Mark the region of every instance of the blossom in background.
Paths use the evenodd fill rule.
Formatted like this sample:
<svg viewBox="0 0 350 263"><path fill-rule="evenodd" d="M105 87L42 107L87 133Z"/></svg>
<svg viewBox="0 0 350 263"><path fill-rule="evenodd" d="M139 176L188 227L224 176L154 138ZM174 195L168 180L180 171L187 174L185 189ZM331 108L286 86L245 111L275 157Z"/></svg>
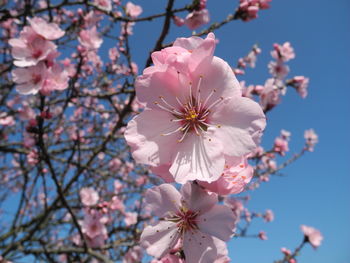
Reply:
<svg viewBox="0 0 350 263"><path fill-rule="evenodd" d="M279 104L281 100L280 97L281 92L280 91L280 85L282 85L280 81L272 78L271 78L267 80L266 81L264 87L264 88L260 94L260 104L261 106L265 112L272 109L274 107Z"/></svg>
<svg viewBox="0 0 350 263"><path fill-rule="evenodd" d="M285 153L289 151L289 149L288 140L287 140L282 137L277 137L274 142L273 151L281 155L281 156L285 156Z"/></svg>
<svg viewBox="0 0 350 263"><path fill-rule="evenodd" d="M82 188L79 193L80 197L80 198L82 202L85 206L93 206L97 204L99 200L99 195L97 191L94 188L90 187L84 187L86 188Z"/></svg>
<svg viewBox="0 0 350 263"><path fill-rule="evenodd" d="M94 26L91 28L86 30L82 30L80 31L78 39L81 45L88 49L93 49L91 50L97 49L100 47L103 41L101 37L99 35L97 31L96 26Z"/></svg>
<svg viewBox="0 0 350 263"><path fill-rule="evenodd" d="M269 70L270 74L278 79L282 79L286 77L288 74L290 70L288 66L283 63L282 61L278 60L276 61L271 61L268 65Z"/></svg>
<svg viewBox="0 0 350 263"><path fill-rule="evenodd" d="M267 9L270 7L269 3L273 0L240 0L240 3L235 15L237 17L241 19L246 22L254 19L258 17L258 11L263 9Z"/></svg>
<svg viewBox="0 0 350 263"><path fill-rule="evenodd" d="M286 42L282 45L280 45L276 43L273 45L274 49L275 50L271 51L271 55L274 59L279 60L283 60L281 61L286 62L290 60L295 58L295 55L294 50L290 43L291 42Z"/></svg>
<svg viewBox="0 0 350 263"><path fill-rule="evenodd" d="M146 109L140 114L130 121L125 132L125 137L137 162L155 166L170 165L169 171L177 183L184 183L189 180L198 180L212 182L218 179L224 170L225 156L232 157L240 157L249 153L256 148L266 123L265 117L259 105L249 98L242 97L241 88L230 67L225 61L213 55L215 44L214 34L210 33L206 39L195 37L177 39L172 47L166 48L152 54L154 66L145 69L142 75L138 77L135 84L137 97L140 102L145 104Z"/></svg>
<svg viewBox="0 0 350 263"><path fill-rule="evenodd" d="M269 210L266 210L264 215L263 216L263 217L266 223L267 222L272 222L274 219L274 214L272 210L268 209Z"/></svg>
<svg viewBox="0 0 350 263"><path fill-rule="evenodd" d="M268 239L265 231L261 231L258 233L258 237L262 240L267 240Z"/></svg>
<svg viewBox="0 0 350 263"><path fill-rule="evenodd" d="M160 221L146 227L141 234L140 242L141 246L145 248L148 254L157 258L162 258L181 240L182 248L186 258L187 263L213 262L220 256L218 252L221 246L226 246L224 241L227 241L233 233L235 225L235 217L231 210L227 207L223 205L217 205L218 200L216 194L209 194L198 185L191 183L186 183L179 192L171 184L164 184L152 188L146 191L145 197L147 208L160 218Z"/></svg>
<svg viewBox="0 0 350 263"><path fill-rule="evenodd" d="M112 9L112 4L111 0L94 0L94 4L107 11L111 11Z"/></svg>
<svg viewBox="0 0 350 263"><path fill-rule="evenodd" d="M203 9L199 11L197 11L195 10L187 15L184 22L189 29L193 30L205 24L209 23L210 19L209 12L207 9Z"/></svg>
<svg viewBox="0 0 350 263"><path fill-rule="evenodd" d="M125 5L126 14L131 17L133 18L137 18L142 12L143 10L141 6L133 4L132 2L127 2L126 7Z"/></svg>
<svg viewBox="0 0 350 263"><path fill-rule="evenodd" d="M318 143L318 136L314 131L313 129L307 129L309 130L305 130L304 135L305 141L306 139L307 150L312 152L314 150L314 146Z"/></svg>
<svg viewBox="0 0 350 263"><path fill-rule="evenodd" d="M294 88L295 88L297 92L302 98L306 98L307 94L308 94L308 90L307 90L309 83L309 78L307 78L303 76L295 76L294 78L287 81L288 85L290 85Z"/></svg>
<svg viewBox="0 0 350 263"><path fill-rule="evenodd" d="M320 246L323 239L323 237L320 231L312 227L304 225L301 225L301 230L303 233L305 237L306 242L309 242L312 246L315 249Z"/></svg>

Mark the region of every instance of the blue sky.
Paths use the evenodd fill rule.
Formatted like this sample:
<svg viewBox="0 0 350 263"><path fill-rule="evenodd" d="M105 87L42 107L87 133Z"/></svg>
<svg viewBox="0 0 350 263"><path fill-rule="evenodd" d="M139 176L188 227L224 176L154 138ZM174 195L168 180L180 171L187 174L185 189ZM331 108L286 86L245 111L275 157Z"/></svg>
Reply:
<svg viewBox="0 0 350 263"><path fill-rule="evenodd" d="M319 135L319 142L313 153L308 153L302 158L283 171L285 177L273 177L271 181L251 193L252 200L248 203L248 208L261 212L270 207L275 213L276 221L267 224L258 219L251 229L253 234L265 229L269 239L265 241L254 239L240 239L229 242L230 255L235 263L272 262L283 257L279 249L283 246L293 249L303 240L299 225L304 224L320 229L324 236L324 242L316 252L307 245L298 259L298 263L350 263L350 196L349 192L350 182L349 126L350 40L349 28L350 24L350 0L272 0L271 9L260 12L258 19L247 23L236 21L218 30L215 36L220 39L215 54L235 66L237 59L245 55L253 44L258 43L263 52L259 57L256 70L248 70L246 75L240 79L252 84L263 84L269 76L267 67L273 43L283 43L289 40L296 51L296 58L289 63L291 70L290 76L303 75L310 78L309 95L306 99L302 99L290 88L282 103L268 115L268 125L263 140L263 146L269 147L282 128L292 132L290 156L301 148L304 142L303 135L305 129L314 128ZM134 59L142 69L148 49L153 48L154 41L159 33L161 24L159 19L157 23L140 23L134 29L135 34L131 38ZM220 0L208 0L208 5L213 21L217 21L237 6L238 1ZM150 14L157 10L162 10L164 1L148 0L146 5L141 1L134 1L144 7L144 15ZM166 38L168 43L181 36L190 36L191 30L173 27L173 32ZM177 1L178 7L183 1Z"/></svg>

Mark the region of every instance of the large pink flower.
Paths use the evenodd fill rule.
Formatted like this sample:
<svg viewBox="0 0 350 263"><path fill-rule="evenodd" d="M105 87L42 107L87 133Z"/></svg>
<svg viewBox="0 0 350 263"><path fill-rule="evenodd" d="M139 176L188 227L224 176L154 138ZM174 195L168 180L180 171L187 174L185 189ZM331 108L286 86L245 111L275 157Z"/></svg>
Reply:
<svg viewBox="0 0 350 263"><path fill-rule="evenodd" d="M180 194L171 184L164 184L152 188L147 191L145 197L148 208L162 220L154 225L147 226L142 233L140 243L146 249L147 253L157 258L161 258L167 254L180 240L186 258L186 262L191 263L196 263L213 262L220 256L222 256L222 250L226 248L223 241L227 241L233 233L235 218L231 210L225 206L216 204L218 200L216 194L209 194L198 185L191 183L187 183L182 188Z"/></svg>
<svg viewBox="0 0 350 263"><path fill-rule="evenodd" d="M139 76L136 82L137 99L147 107L142 113L129 122L125 133L125 137L132 150L133 156L137 162L157 166L170 164L170 171L176 182L183 183L189 180L198 180L210 182L217 180L224 170L225 156L234 156L239 157L247 154L257 147L258 142L265 125L265 117L260 106L251 99L242 97L241 88L230 66L220 58L213 56L215 45L215 38L211 32L206 39L195 37L177 39L173 46L152 54L154 65L144 70L143 75Z"/></svg>

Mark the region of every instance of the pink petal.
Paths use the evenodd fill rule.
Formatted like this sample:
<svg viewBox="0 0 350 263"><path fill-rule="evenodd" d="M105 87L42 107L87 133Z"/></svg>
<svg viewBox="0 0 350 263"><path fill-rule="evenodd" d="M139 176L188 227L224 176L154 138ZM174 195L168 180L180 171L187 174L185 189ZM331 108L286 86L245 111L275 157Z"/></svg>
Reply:
<svg viewBox="0 0 350 263"><path fill-rule="evenodd" d="M194 71L200 64L210 63L210 62L213 58L216 43L215 41L215 37L213 34L209 34L206 39L204 39L198 47L194 49L193 50L191 57L190 62L188 66L190 71Z"/></svg>
<svg viewBox="0 0 350 263"><path fill-rule="evenodd" d="M160 109L154 102L161 102L160 96L164 97L167 102L175 108L179 107L176 97L180 99L186 94L188 93L189 81L185 79L183 74L179 75L175 69L170 67L167 65L162 65L161 67L157 67L155 72L151 69L155 69L155 67L151 67L145 70L143 75L139 76L136 80L135 84L137 96L138 100L142 103L145 103L148 108ZM152 71L148 72L150 68Z"/></svg>
<svg viewBox="0 0 350 263"><path fill-rule="evenodd" d="M178 230L176 223L171 222L167 221L160 221L159 223L153 226L147 226L143 231L140 238L140 242L141 246L145 248L148 254L157 258L160 258L167 254L176 244L179 238L179 234L177 230Z"/></svg>
<svg viewBox="0 0 350 263"><path fill-rule="evenodd" d="M241 156L247 154L256 148L263 130L265 128L266 122L265 116L260 106L251 99L243 97L235 97L226 99L213 110L213 114L210 118L210 123L221 126L215 129L215 136L221 139L225 143L224 154L231 156Z"/></svg>
<svg viewBox="0 0 350 263"><path fill-rule="evenodd" d="M164 111L147 109L128 123L124 136L127 142L131 147L133 156L137 162L157 166L165 163L169 163L171 159L172 151L168 150L177 147L178 133L167 135L161 135L168 133L177 129L179 124L171 121L172 115Z"/></svg>
<svg viewBox="0 0 350 263"><path fill-rule="evenodd" d="M199 215L197 225L201 231L207 234L218 238L224 241L228 241L233 233L235 226L235 217L233 213L229 207L222 205L216 205L206 212Z"/></svg>
<svg viewBox="0 0 350 263"><path fill-rule="evenodd" d="M176 189L176 188L169 184L164 184L157 186L147 190L145 195L145 199L147 206L156 216L160 217L164 217L169 212L177 212L179 209L179 204L181 204L181 197L180 193Z"/></svg>
<svg viewBox="0 0 350 263"><path fill-rule="evenodd" d="M181 189L181 193L183 197L183 202L185 202L188 209L192 211L201 211L201 214L202 213L210 209L214 206L215 206L218 201L217 195L213 193L214 194L210 194L198 185L187 182Z"/></svg>
<svg viewBox="0 0 350 263"><path fill-rule="evenodd" d="M193 74L194 86L197 87L200 77L202 76L200 85L200 89L201 99L204 100L214 91L215 91L210 98L206 104L206 108L219 99L237 96L241 97L241 87L232 70L230 66L223 60L217 57L213 57L212 61L209 63L204 63L198 66L198 67Z"/></svg>
<svg viewBox="0 0 350 263"><path fill-rule="evenodd" d="M174 177L175 181L182 184L189 180L198 180L210 182L217 180L223 171L225 162L223 154L223 147L221 143L213 137L211 132L209 130L198 137L195 133L187 134L187 138L180 143L178 143L176 155L174 157L169 171Z"/></svg>
<svg viewBox="0 0 350 263"><path fill-rule="evenodd" d="M222 252L222 243L219 243L217 239L213 237L199 231L194 232L186 232L184 236L183 245L184 252L186 257L186 262L193 263L191 262L200 263L213 263L218 257Z"/></svg>

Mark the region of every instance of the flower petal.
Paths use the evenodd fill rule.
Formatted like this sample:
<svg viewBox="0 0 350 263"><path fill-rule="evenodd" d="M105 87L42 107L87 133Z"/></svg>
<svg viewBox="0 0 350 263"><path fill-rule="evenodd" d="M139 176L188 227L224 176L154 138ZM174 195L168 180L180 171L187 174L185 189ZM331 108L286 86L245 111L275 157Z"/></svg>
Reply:
<svg viewBox="0 0 350 263"><path fill-rule="evenodd" d="M127 128L124 135L127 142L131 147L133 156L137 162L157 166L168 162L169 164L172 152L168 150L178 146L177 141L179 136L177 132L169 135L162 135L175 130L180 127L178 123L169 121L173 118L171 114L167 112L159 110L154 110L146 109L128 123Z"/></svg>
<svg viewBox="0 0 350 263"><path fill-rule="evenodd" d="M223 147L221 143L209 135L213 134L208 130L205 134L198 136L195 134L188 134L184 141L178 144L176 152L169 171L174 177L175 181L182 184L189 180L198 180L210 182L217 180L224 168L224 164L225 162L223 154Z"/></svg>
<svg viewBox="0 0 350 263"><path fill-rule="evenodd" d="M176 223L171 222L167 221L160 221L159 223L153 226L147 226L143 231L140 238L140 242L141 246L145 248L148 254L157 258L160 258L167 254L176 244L179 238L179 234L177 230L178 230Z"/></svg>
<svg viewBox="0 0 350 263"><path fill-rule="evenodd" d="M181 189L181 193L183 197L183 202L185 202L187 206L187 208L191 210L192 211L199 211L202 213L212 208L218 201L217 195L213 193L211 194L210 194L198 185L188 182Z"/></svg>
<svg viewBox="0 0 350 263"><path fill-rule="evenodd" d="M216 205L211 209L204 213L201 213L198 217L197 225L201 232L208 234L208 235L216 237L224 241L229 240L234 231L235 225L235 217L233 213L229 207L222 205Z"/></svg>
<svg viewBox="0 0 350 263"><path fill-rule="evenodd" d="M215 136L221 139L225 143L224 153L229 156L241 156L249 153L255 149L258 144L263 131L266 125L266 118L260 106L251 99L243 97L232 97L225 100L213 109L213 113L210 117L209 122L219 127L215 129Z"/></svg>
<svg viewBox="0 0 350 263"><path fill-rule="evenodd" d="M181 203L181 194L177 191L175 187L169 184L161 184L163 185L153 187L153 188L147 190L145 195L145 199L147 206L156 216L160 217L164 217L169 212L177 212Z"/></svg>
<svg viewBox="0 0 350 263"><path fill-rule="evenodd" d="M183 244L183 248L186 258L186 262L191 263L213 263L217 259L227 253L226 244L223 242L213 237L199 231L194 232L187 232L184 237Z"/></svg>

